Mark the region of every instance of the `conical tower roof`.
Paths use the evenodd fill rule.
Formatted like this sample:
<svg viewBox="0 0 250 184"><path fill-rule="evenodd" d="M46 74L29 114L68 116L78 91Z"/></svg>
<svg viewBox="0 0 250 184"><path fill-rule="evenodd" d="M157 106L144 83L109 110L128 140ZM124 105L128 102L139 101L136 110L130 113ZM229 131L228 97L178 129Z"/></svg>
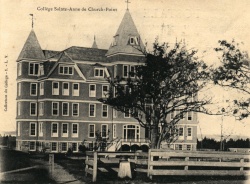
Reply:
<svg viewBox="0 0 250 184"><path fill-rule="evenodd" d="M44 60L45 58L45 57L42 50L35 33L33 29L32 29L27 39L19 56L17 60L18 61L22 59L29 59Z"/></svg>
<svg viewBox="0 0 250 184"><path fill-rule="evenodd" d="M116 33L114 37L114 40L109 49L106 55L107 56L108 56L119 53L131 54L142 55L142 53L143 52L139 51L144 49L144 46L142 42L139 34L130 13L128 9L127 9L124 16ZM135 45L133 45L129 44L129 39L132 37L136 38L138 43Z"/></svg>
<svg viewBox="0 0 250 184"><path fill-rule="evenodd" d="M92 48L98 48L97 44L96 43L96 39L94 35L94 41L92 45Z"/></svg>

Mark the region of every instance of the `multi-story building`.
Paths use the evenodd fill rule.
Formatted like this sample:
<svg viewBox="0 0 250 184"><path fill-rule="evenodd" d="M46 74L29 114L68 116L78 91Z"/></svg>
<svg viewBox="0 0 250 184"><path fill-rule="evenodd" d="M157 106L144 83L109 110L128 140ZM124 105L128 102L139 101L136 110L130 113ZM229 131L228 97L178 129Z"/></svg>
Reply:
<svg viewBox="0 0 250 184"><path fill-rule="evenodd" d="M129 11L127 10L108 50L98 49L95 40L91 48L73 46L61 51L42 50L33 28L32 29L17 60L17 150L32 151L41 150L45 148L52 152L65 152L70 148L77 153L80 144L84 143L89 149L93 148L96 137L96 131L99 131L101 136L108 138L108 143L115 139L119 140L120 144L129 146L134 145L149 145L145 138L146 133L144 128L140 127L138 123L126 113L117 112L110 107L99 102L97 99L105 96L109 89L109 84L105 78L120 75L124 77L128 77L129 71L133 71L138 62L146 58L138 48L142 48L143 44ZM196 114L191 113L187 115L186 119L180 122L180 138L175 144L174 148L179 149L196 149L197 119Z"/></svg>

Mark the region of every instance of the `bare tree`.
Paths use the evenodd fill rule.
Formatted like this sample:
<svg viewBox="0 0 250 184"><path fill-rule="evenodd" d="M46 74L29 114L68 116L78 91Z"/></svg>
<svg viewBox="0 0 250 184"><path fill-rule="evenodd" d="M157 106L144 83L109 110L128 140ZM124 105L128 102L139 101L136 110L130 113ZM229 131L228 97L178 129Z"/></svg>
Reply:
<svg viewBox="0 0 250 184"><path fill-rule="evenodd" d="M98 99L102 102L111 106L115 109L124 113L130 114L130 116L137 120L141 126L148 129L150 133L151 145L152 148L159 148L162 141L173 142L178 134L177 123L189 112L199 112L210 113L206 110L205 106L211 102L211 99L206 97L199 99L197 95L206 85L209 74L208 73L208 68L204 62L201 61L194 55L198 52L193 50L189 51L178 43L171 49L167 44L160 44L156 42L151 53L145 53L145 62L139 64L135 67L135 71L130 72L128 78L122 78L118 76L108 79L110 86L110 90L107 98Z"/></svg>
<svg viewBox="0 0 250 184"><path fill-rule="evenodd" d="M250 114L250 108L249 110L250 104L250 61L247 52L242 51L239 49L239 45L234 40L230 43L225 40L221 40L223 41L219 41L220 46L217 48L215 48L215 51L221 54L220 60L222 65L212 70L212 79L216 85L219 85L226 88L230 89L234 89L243 94L238 96L246 95L244 96L248 98L240 98L234 100L234 105L231 110L234 116L241 120L242 119L247 118Z"/></svg>

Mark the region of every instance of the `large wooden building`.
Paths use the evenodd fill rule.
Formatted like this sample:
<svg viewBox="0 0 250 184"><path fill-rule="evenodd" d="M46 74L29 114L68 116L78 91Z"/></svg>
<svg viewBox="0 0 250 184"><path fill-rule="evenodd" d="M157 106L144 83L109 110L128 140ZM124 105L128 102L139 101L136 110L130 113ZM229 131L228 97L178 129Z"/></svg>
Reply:
<svg viewBox="0 0 250 184"><path fill-rule="evenodd" d="M32 29L17 60L17 115L16 119L17 125L17 149L24 151L39 151L45 148L51 152L65 152L70 148L77 153L79 145L84 143L89 149L93 149L96 138L95 132L99 131L102 137L108 137L108 142L115 140L120 143L120 147L123 145L131 146L135 145L140 146L148 146L149 142L147 139L145 130L128 114L115 111L110 107L99 102L97 99L105 96L109 89L109 85L105 77L113 77L119 75L124 77L128 77L129 71L133 71L136 64L145 57L138 49L138 47L144 47L139 34L133 21L129 10L127 10L108 50L98 49L95 39L91 48L73 46L61 51L42 50L33 28ZM172 144L174 149L196 149L197 131L197 115L194 113L190 113L179 123L180 129L179 140Z"/></svg>

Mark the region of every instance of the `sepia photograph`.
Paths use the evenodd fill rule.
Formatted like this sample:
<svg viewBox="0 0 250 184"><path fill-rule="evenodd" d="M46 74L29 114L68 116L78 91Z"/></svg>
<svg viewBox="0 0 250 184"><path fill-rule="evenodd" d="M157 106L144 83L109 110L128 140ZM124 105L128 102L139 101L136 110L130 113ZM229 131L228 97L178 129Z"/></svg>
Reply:
<svg viewBox="0 0 250 184"><path fill-rule="evenodd" d="M19 0L7 1L1 0L0 20L0 79L1 83L0 100L0 183L127 183L161 183L202 184L206 183L237 184L250 184L250 32L250 1L246 0L233 1L201 0L180 1L168 0L105 0L74 0L70 1L42 0Z"/></svg>

